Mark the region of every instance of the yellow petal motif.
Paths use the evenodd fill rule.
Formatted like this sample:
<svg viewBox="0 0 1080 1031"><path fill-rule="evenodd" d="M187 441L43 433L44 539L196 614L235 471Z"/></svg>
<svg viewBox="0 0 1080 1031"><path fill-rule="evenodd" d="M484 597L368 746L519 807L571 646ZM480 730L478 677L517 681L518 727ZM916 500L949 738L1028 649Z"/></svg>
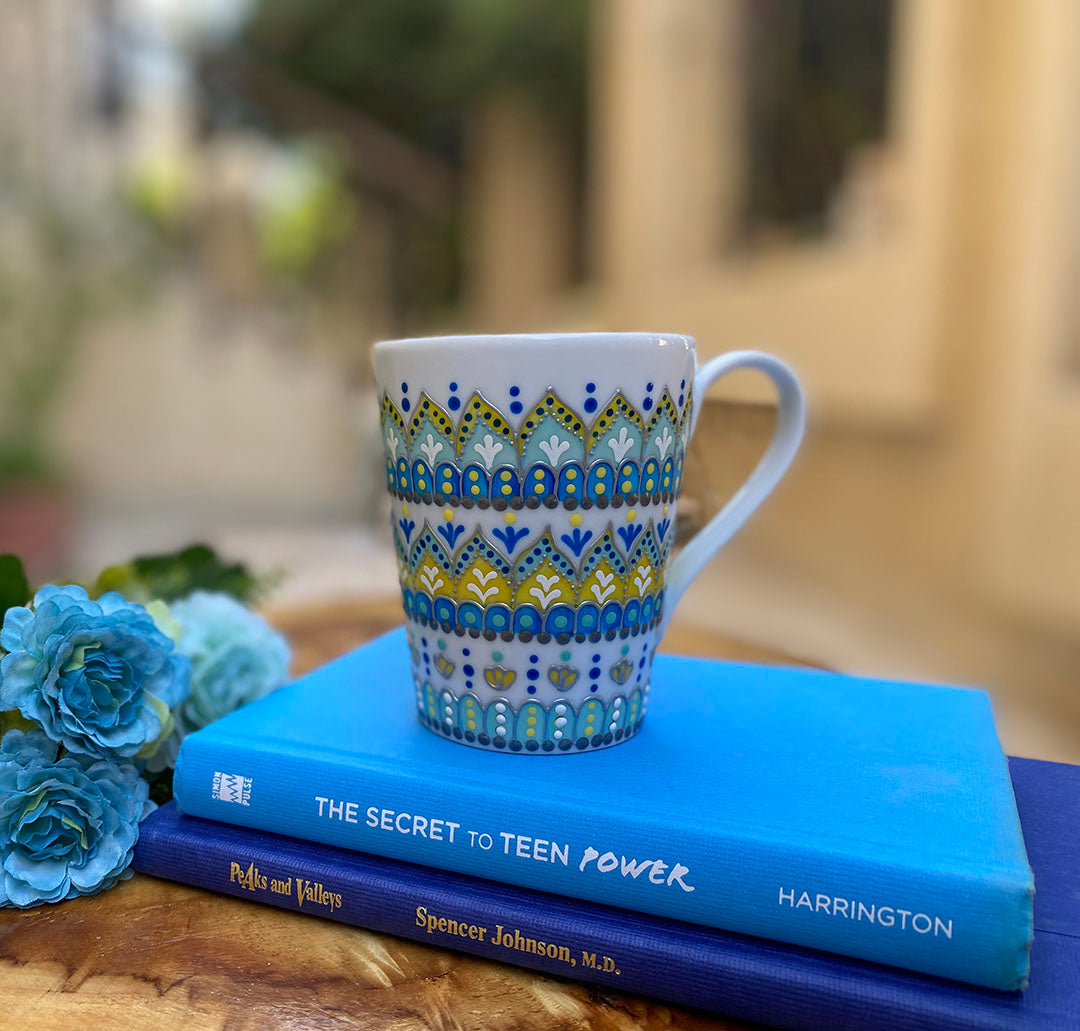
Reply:
<svg viewBox="0 0 1080 1031"><path fill-rule="evenodd" d="M551 666L548 670L548 679L559 690L566 691L572 688L579 678L579 671L572 666L566 665Z"/></svg>
<svg viewBox="0 0 1080 1031"><path fill-rule="evenodd" d="M620 686L626 683L633 671L635 665L631 661L624 657L610 667L610 674L613 681Z"/></svg>
<svg viewBox="0 0 1080 1031"><path fill-rule="evenodd" d="M489 686L496 690L506 690L512 685L516 678L516 672L505 667L497 665L496 666L486 667L484 671L484 676L485 680Z"/></svg>

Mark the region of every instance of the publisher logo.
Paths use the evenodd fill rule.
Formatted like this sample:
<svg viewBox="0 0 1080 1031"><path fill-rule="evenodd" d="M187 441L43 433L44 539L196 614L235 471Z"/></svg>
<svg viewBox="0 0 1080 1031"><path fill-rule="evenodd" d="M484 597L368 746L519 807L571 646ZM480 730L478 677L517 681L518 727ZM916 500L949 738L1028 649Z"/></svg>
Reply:
<svg viewBox="0 0 1080 1031"><path fill-rule="evenodd" d="M219 800L244 805L250 805L251 778L240 775L216 771L213 776L212 797Z"/></svg>

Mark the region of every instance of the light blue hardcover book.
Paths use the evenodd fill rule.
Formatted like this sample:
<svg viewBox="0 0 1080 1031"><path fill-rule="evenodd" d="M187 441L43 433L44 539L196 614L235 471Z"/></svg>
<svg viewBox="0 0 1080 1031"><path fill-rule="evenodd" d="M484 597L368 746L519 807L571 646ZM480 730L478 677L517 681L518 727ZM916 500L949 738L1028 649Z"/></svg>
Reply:
<svg viewBox="0 0 1080 1031"><path fill-rule="evenodd" d="M481 751L444 739L419 724L408 679L405 634L397 630L185 739L174 778L177 803L188 814L917 970L993 988L1016 989L1026 984L1034 892L1010 781L986 695L976 690L861 679L830 673L657 656L646 724L633 739L615 748L547 756Z"/></svg>

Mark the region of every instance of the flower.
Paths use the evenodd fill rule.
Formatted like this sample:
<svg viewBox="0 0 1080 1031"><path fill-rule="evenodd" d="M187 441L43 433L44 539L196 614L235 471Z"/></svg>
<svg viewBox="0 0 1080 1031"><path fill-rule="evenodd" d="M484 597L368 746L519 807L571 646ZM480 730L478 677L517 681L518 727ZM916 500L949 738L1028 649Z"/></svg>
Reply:
<svg viewBox="0 0 1080 1031"><path fill-rule="evenodd" d="M455 663L444 653L438 653L435 657L434 664L439 673L448 679L451 675L455 667Z"/></svg>
<svg viewBox="0 0 1080 1031"><path fill-rule="evenodd" d="M634 663L624 657L610 667L610 674L615 683L621 686L626 683L634 668Z"/></svg>
<svg viewBox="0 0 1080 1031"><path fill-rule="evenodd" d="M580 676L578 670L571 666L564 664L562 665L553 665L548 670L548 677L551 683L559 690L565 691L571 689Z"/></svg>
<svg viewBox="0 0 1080 1031"><path fill-rule="evenodd" d="M172 614L184 630L177 649L191 660L191 692L175 712L177 736L181 739L188 734L283 685L287 681L290 650L284 638L269 626L263 618L227 594L198 591L172 605Z"/></svg>
<svg viewBox="0 0 1080 1031"><path fill-rule="evenodd" d="M9 653L0 660L0 707L16 708L27 718L40 724L49 739L63 745L69 752L104 758L150 756L173 728L169 709L183 700L187 691L189 664L187 658L176 653L171 638L157 625L155 615L167 629L167 611L160 603L144 608L111 591L94 602L79 585L41 587L29 606L8 608L0 635L0 645Z"/></svg>
<svg viewBox="0 0 1080 1031"><path fill-rule="evenodd" d="M496 665L485 668L484 673L485 680L489 686L496 690L506 690L511 686L516 678L516 672L500 665Z"/></svg>
<svg viewBox="0 0 1080 1031"><path fill-rule="evenodd" d="M129 866L137 837L139 820L154 807L148 799L148 786L131 764L68 754L57 762L57 746L41 731L9 730L0 742L0 906L25 907L103 891L130 874Z"/></svg>

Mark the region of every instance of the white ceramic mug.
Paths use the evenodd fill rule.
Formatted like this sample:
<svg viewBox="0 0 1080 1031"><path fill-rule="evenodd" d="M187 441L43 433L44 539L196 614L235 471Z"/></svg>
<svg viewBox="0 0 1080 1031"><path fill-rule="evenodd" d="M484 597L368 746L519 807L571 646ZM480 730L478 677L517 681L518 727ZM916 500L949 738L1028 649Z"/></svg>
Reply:
<svg viewBox="0 0 1080 1031"><path fill-rule="evenodd" d="M790 369L775 357L753 351L730 352L698 367L692 337L641 332L424 338L384 341L375 346L375 374L381 402L387 477L419 718L432 730L468 745L527 754L577 753L624 741L639 731L645 714L653 656L670 614L691 580L777 484L798 449L805 417L801 389ZM755 368L770 377L779 392L779 417L771 445L745 484L669 564L684 460L700 400L717 377L738 368Z"/></svg>

